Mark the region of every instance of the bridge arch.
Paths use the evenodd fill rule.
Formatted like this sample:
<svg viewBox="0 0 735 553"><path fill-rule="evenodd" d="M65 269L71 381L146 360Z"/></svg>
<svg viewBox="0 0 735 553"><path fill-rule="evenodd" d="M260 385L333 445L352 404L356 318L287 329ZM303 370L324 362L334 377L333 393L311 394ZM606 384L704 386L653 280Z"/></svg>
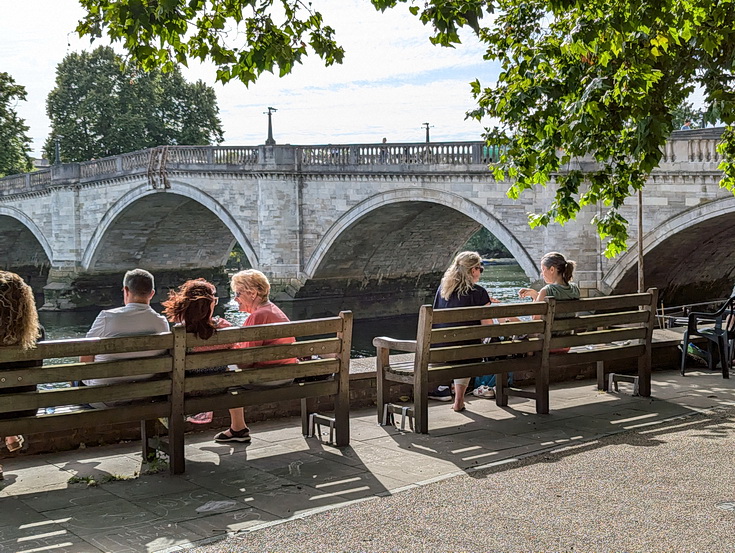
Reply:
<svg viewBox="0 0 735 553"><path fill-rule="evenodd" d="M24 213L16 208L4 206L0 206L0 218L4 217L8 217L15 220L27 230L35 238L46 257L49 264L53 259L53 251L46 237L39 227ZM8 241L4 240L3 243L10 245Z"/></svg>
<svg viewBox="0 0 735 553"><path fill-rule="evenodd" d="M86 271L95 271L106 268L102 258L105 254L102 247L125 218L131 226L140 226L132 222L135 218L135 206L154 196L158 196L149 206L146 215L154 215L157 209L158 224L161 224L166 215L180 209L185 205L196 210L191 217L207 217L214 221L217 232L206 233L207 239L219 235L224 243L226 231L235 239L228 239L226 244L214 244L220 248L214 248L220 255L219 264L223 265L235 242L239 243L252 266L256 267L259 263L257 255L241 226L225 207L211 196L189 184L172 179L170 189L151 189L148 184L142 184L126 193L107 210L89 241L82 258L82 269ZM146 236L155 235L156 228L145 227L140 234ZM168 245L182 244L180 234ZM170 228L175 222L169 221L167 231L178 230ZM165 237L161 237L160 249L166 241ZM130 254L134 258L139 255L140 251ZM212 255L209 259L216 259L218 255ZM179 232L186 233L186 229L181 228ZM119 267L120 259L114 264ZM204 246L212 247L211 243ZM197 246L195 241L192 246Z"/></svg>
<svg viewBox="0 0 735 553"><path fill-rule="evenodd" d="M368 220L365 218L379 210L402 204L408 205L431 204L442 207L444 212L452 211L461 214L463 219L472 223L463 227L465 239L472 235L480 226L484 226L506 246L528 277L533 280L538 278L538 266L526 248L508 229L502 222L488 211L460 196L439 190L424 188L404 188L382 193L362 201L341 216L325 233L304 267L304 276L308 279L318 277L324 272L324 267L334 249L345 236L358 225ZM439 267L443 271L451 251L443 251L441 260L434 264L434 271Z"/></svg>
<svg viewBox="0 0 735 553"><path fill-rule="evenodd" d="M701 299L710 299L731 290L735 276L735 197L730 196L699 205L670 218L645 235L643 243L645 282L646 287L656 286L666 303L676 302L678 297L686 297L689 302ZM602 291L606 293L629 292L636 289L637 261L637 250L631 249L603 276ZM686 294L678 293L685 288Z"/></svg>

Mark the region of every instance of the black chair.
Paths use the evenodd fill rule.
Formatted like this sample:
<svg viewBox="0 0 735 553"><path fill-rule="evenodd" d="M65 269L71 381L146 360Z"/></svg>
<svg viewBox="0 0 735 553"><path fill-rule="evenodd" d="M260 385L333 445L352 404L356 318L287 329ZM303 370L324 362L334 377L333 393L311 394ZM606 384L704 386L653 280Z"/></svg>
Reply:
<svg viewBox="0 0 735 553"><path fill-rule="evenodd" d="M690 339L697 335L707 339L708 361L708 366L711 370L715 368L713 350L715 346L719 356L723 378L729 378L729 370L735 350L735 314L735 296L733 296L715 313L693 312L688 314L687 329L683 336L681 366L681 374L685 375L687 349ZM707 324L705 328L700 328L700 324Z"/></svg>

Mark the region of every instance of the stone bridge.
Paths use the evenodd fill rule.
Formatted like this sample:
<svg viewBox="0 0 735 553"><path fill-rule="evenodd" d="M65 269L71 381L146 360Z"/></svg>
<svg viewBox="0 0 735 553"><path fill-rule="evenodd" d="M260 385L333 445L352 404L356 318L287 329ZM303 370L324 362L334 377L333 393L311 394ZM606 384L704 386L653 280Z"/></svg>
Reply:
<svg viewBox="0 0 735 553"><path fill-rule="evenodd" d="M543 211L553 198L553 185L527 192L518 202L506 198L507 183L495 182L487 168L498 153L479 142L464 143L227 147L161 147L83 163L60 164L43 171L0 179L0 267L20 272L44 296L46 310L119 303L121 274L130 267L145 267L155 274L160 295L186 278L203 275L225 286L223 267L236 243L242 247L250 265L267 273L274 286L274 296L294 317L316 316L351 307L359 318L412 311L432 294L451 257L482 225L500 239L532 280L539 278L538 261L545 251L560 250L578 262L577 280L587 294L630 291L636 287L636 250L611 260L603 257L601 242L590 222L598 208L585 208L575 223L531 230L527 223L527 213ZM661 166L651 175L644 192L644 229L646 285L660 287L668 305L682 297L719 296L730 290L734 276L735 196L719 187L717 129L675 132L666 146ZM623 210L636 240L636 201Z"/></svg>

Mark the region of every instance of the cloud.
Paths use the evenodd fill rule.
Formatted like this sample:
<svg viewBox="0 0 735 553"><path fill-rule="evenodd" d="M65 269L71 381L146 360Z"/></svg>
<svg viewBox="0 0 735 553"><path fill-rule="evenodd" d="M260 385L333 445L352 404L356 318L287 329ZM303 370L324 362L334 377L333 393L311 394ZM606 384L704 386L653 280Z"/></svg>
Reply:
<svg viewBox="0 0 735 553"><path fill-rule="evenodd" d="M475 121L465 121L463 114L474 105L468 83L478 76L488 78L497 74L497 68L482 60L484 49L474 36L467 34L458 48L443 48L431 45L428 38L431 31L407 11L406 4L380 14L367 0L313 0L314 8L322 12L325 22L335 28L337 41L346 49L345 64L327 67L315 56L308 58L284 79L267 73L249 88L236 81L224 85L214 82L215 68L210 64L193 63L182 71L189 80L203 80L216 89L227 145L253 145L264 143L267 131L266 106L279 108L273 118L275 139L280 143L319 144L345 142L378 142L384 135L391 141L422 141L424 136L422 123L431 122L432 140L479 140L483 127ZM97 42L90 46L87 39L79 39L73 31L83 12L75 0L25 0L5 12L0 24L0 56L3 68L28 90L28 102L21 102L16 109L31 128L34 154L38 156L49 131L45 108L46 97L54 86L56 65L70 52L93 48L107 42Z"/></svg>

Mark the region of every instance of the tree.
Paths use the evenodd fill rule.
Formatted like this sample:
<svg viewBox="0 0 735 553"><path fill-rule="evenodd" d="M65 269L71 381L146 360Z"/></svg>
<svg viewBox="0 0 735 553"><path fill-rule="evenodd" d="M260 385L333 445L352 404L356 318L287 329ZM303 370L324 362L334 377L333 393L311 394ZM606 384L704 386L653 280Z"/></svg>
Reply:
<svg viewBox="0 0 735 553"><path fill-rule="evenodd" d="M23 119L19 118L15 109L16 102L27 99L25 87L18 85L8 73L0 72L0 177L12 174L27 172L32 170L32 161L29 155L30 147L30 139L27 135L29 128L25 123Z"/></svg>
<svg viewBox="0 0 735 553"><path fill-rule="evenodd" d="M675 130L680 129L685 122L688 121L692 122L691 128L698 128L703 122L704 114L703 110L696 110L692 103L684 101L684 102L672 110L672 125Z"/></svg>
<svg viewBox="0 0 735 553"><path fill-rule="evenodd" d="M606 253L612 256L626 249L628 223L619 212L626 198L642 189L650 172L659 164L664 144L673 128L673 110L684 102L697 84L704 89L707 119L719 110L719 119L728 125L719 147L724 159L722 186L735 192L735 95L733 85L735 57L735 6L730 0L460 0L430 0L408 8L433 30L430 41L446 47L460 43L459 30L467 26L488 46L484 59L501 63L499 80L491 86L471 83L478 105L468 116L498 122L486 131L488 142L508 149L494 170L496 178L510 181L509 196L516 199L524 190L551 183L556 187L555 199L545 213L529 215L532 226L566 222L575 217L583 205L605 205L605 212L593 220L601 236L608 239ZM235 77L249 84L261 73L278 67L283 76L307 53L307 44L328 64L341 61L343 52L334 39L333 31L309 5L289 0L166 0L80 0L88 12L77 28L82 35L101 36L104 31L114 40L122 40L134 60L144 67L168 67L191 58L210 59L220 66L216 77L224 82ZM570 160L590 156L600 167L591 173L559 171ZM244 27L241 47L227 45L230 24ZM385 10L410 0L370 0L377 9ZM274 21L275 5L284 10L282 20Z"/></svg>
<svg viewBox="0 0 735 553"><path fill-rule="evenodd" d="M187 83L177 68L167 74L155 69L146 73L131 67L125 67L122 58L109 47L100 47L91 52L73 53L67 55L57 68L56 86L49 94L47 101L47 112L51 121L52 132L45 144L44 151L51 158L54 147L53 136L63 136L61 153L63 161L82 161L161 145L218 143L223 140L221 124L214 90L201 82Z"/></svg>

